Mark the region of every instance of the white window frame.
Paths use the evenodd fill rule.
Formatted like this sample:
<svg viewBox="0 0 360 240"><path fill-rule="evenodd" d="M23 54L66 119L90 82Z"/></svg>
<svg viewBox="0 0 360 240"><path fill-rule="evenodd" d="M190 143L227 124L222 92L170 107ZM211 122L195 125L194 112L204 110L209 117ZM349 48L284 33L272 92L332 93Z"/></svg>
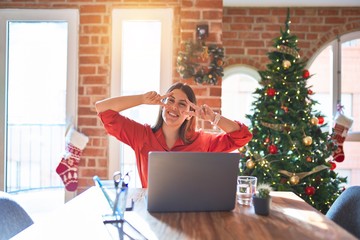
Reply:
<svg viewBox="0 0 360 240"><path fill-rule="evenodd" d="M0 120L0 152L2 153L0 157L0 190L4 191L6 183L6 148L6 122L7 102L7 65L6 59L7 53L7 22L13 20L36 21L67 21L69 27L68 36L67 75L66 114L68 121L77 126L77 113L78 65L78 40L79 18L79 11L76 9L58 9L54 10L48 9L0 9L0 97L0 115L2 116Z"/></svg>
<svg viewBox="0 0 360 240"><path fill-rule="evenodd" d="M132 20L150 20L161 21L162 31L161 41L160 88L161 93L165 92L172 82L172 62L173 41L172 36L173 10L169 8L159 9L140 9L114 9L112 13L112 58L111 89L110 91L111 97L118 96L121 94L121 80L122 76L121 71L122 53L121 55L122 41L122 22ZM109 153L108 176L110 177L115 171L119 171L120 167L120 163L121 149L119 141L113 137L109 137Z"/></svg>
<svg viewBox="0 0 360 240"><path fill-rule="evenodd" d="M254 68L250 66L237 64L238 65L233 65L228 67L224 69L224 76L222 82L227 81L227 79L233 75L240 74L247 75L253 79L255 79L260 85L261 77L258 71ZM222 93L222 99L227 97L226 95ZM227 106L222 106L222 110L225 107L229 107Z"/></svg>
<svg viewBox="0 0 360 240"><path fill-rule="evenodd" d="M337 113L337 105L341 100L341 60L340 62L341 56L341 44L345 42L349 41L353 39L360 39L360 31L359 31L341 35L335 40L330 43L317 51L317 54L314 54L307 64L308 69L312 64L313 62L324 49L329 46L332 46L333 50L333 76L331 97L332 103L332 115L331 117L333 120ZM360 142L360 132L349 131L345 141L349 141Z"/></svg>

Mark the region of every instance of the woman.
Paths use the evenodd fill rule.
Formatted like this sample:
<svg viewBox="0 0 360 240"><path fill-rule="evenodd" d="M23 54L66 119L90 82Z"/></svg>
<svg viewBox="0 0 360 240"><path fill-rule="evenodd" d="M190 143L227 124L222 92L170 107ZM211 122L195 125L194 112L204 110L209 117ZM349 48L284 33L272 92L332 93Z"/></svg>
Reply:
<svg viewBox="0 0 360 240"><path fill-rule="evenodd" d="M135 152L138 170L143 188L147 188L148 160L148 153L151 151L185 151L208 152L230 152L238 148L243 146L252 139L252 135L244 124L230 120L212 111L208 105L196 106L196 97L191 87L182 83L176 83L168 89L166 94L162 96L153 91L138 95L122 96L111 98L96 102L95 106L99 116L107 132L126 144L132 147ZM154 127L144 124L144 125L121 115L119 112L143 104L160 105L159 115L156 123ZM217 135L200 131L196 131L196 117L208 121L222 129L225 132Z"/></svg>

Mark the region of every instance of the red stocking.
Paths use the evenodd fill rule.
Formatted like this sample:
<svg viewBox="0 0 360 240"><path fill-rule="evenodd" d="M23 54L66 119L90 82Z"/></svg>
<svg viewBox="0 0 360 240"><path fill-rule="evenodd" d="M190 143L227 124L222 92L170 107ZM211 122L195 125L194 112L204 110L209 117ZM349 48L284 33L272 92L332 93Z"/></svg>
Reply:
<svg viewBox="0 0 360 240"><path fill-rule="evenodd" d="M335 161L340 162L344 161L345 157L343 149L343 144L347 135L348 129L352 126L353 120L348 118L345 116L341 114L335 119L334 134L333 138L338 147L337 148L333 153L333 157Z"/></svg>
<svg viewBox="0 0 360 240"><path fill-rule="evenodd" d="M88 141L88 137L80 133L73 129L70 129L66 135L66 152L61 161L56 169L56 171L61 178L65 186L68 191L76 191L78 184L78 166L82 152L86 145Z"/></svg>

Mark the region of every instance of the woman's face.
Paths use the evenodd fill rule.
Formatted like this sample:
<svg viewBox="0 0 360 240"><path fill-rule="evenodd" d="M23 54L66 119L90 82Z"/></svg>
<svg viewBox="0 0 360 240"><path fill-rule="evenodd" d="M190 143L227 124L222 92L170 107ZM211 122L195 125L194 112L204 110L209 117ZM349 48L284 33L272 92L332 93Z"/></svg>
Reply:
<svg viewBox="0 0 360 240"><path fill-rule="evenodd" d="M179 127L181 126L184 121L188 116L187 113L190 109L190 107L188 103L187 102L188 98L187 96L182 90L178 89L174 89L171 93L173 94L171 95L165 99L165 105L163 108L162 112L162 116L164 121L168 126Z"/></svg>

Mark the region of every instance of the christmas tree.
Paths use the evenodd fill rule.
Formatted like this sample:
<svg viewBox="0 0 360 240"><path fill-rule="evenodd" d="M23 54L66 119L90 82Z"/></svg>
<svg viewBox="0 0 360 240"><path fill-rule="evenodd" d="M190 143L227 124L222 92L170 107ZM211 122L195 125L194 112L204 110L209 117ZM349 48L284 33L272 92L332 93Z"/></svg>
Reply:
<svg viewBox="0 0 360 240"><path fill-rule="evenodd" d="M342 183L346 183L346 178L341 178L333 171L336 165L331 156L337 146L332 139L332 134L324 130L327 124L324 120L324 115L312 108L318 103L310 97L314 94L306 82L311 76L309 71L305 69L306 63L300 56L299 51L297 37L290 34L290 20L289 9L285 24L285 31L280 30L281 36L274 40L274 50L268 53L268 57L271 62L267 65L267 69L259 72L261 79L261 87L255 90L255 100L252 104L253 108L253 115L247 115L251 122L253 138L246 147L239 150L241 155L240 166L240 175L250 175L258 177L258 183L269 183L275 191L292 191L318 210L325 214L329 208L343 190Z"/></svg>

